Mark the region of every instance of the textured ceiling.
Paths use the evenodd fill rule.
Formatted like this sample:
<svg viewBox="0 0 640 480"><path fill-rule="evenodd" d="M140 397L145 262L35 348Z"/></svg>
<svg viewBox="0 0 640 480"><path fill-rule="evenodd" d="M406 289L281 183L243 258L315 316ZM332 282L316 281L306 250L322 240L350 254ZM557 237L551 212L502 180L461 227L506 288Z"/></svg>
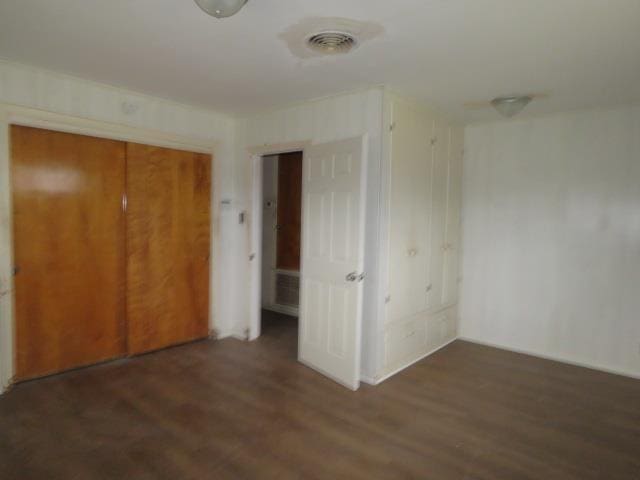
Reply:
<svg viewBox="0 0 640 480"><path fill-rule="evenodd" d="M190 0L1 0L0 5L0 56L9 59L230 113L242 114L372 85L387 84L395 90L432 104L457 118L468 122L498 118L490 108L468 109L463 104L510 93L529 92L549 94L526 108L526 115L597 106L605 106L640 100L640 0L251 0L238 15L221 21L206 15ZM367 40L348 56L302 58L286 42L294 32L325 17L340 17L362 22L371 29L362 31Z"/></svg>

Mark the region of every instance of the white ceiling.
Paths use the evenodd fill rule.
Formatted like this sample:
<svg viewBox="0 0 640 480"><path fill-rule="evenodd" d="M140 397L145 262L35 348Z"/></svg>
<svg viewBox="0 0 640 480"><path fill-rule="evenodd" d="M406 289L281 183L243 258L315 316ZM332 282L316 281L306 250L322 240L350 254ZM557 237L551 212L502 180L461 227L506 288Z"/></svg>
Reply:
<svg viewBox="0 0 640 480"><path fill-rule="evenodd" d="M498 118L492 109L464 109L464 102L485 100L501 94L534 92L550 94L526 108L527 115L595 106L605 106L640 100L640 0L251 0L237 16L221 20L206 15L190 0L4 0L0 1L0 56L5 58L222 111L241 114L377 84L386 84L398 91L435 105L449 114L469 122ZM381 25L385 31L347 56L301 59L293 55L279 35L296 24L315 17L342 17Z"/></svg>

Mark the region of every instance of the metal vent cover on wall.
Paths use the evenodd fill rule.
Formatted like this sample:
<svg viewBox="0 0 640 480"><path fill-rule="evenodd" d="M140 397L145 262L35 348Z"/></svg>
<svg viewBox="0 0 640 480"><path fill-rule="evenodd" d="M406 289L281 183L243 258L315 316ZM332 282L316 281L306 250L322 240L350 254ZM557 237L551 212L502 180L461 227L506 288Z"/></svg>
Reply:
<svg viewBox="0 0 640 480"><path fill-rule="evenodd" d="M316 51L326 54L335 54L346 53L352 50L357 44L356 38L348 32L335 30L325 30L311 35L307 40L308 47Z"/></svg>
<svg viewBox="0 0 640 480"><path fill-rule="evenodd" d="M299 304L299 276L295 274L276 272L275 298L275 302L277 305L288 306L297 308Z"/></svg>

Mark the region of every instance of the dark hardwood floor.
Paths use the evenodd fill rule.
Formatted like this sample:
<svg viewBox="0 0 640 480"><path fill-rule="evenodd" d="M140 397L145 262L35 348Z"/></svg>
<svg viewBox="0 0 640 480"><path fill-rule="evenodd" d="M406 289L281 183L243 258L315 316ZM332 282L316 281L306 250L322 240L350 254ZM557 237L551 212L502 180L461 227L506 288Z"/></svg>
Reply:
<svg viewBox="0 0 640 480"><path fill-rule="evenodd" d="M9 480L54 479L394 479L580 479L640 479L640 381L615 376L458 341L376 387L364 386L355 394L296 362L296 323L289 317L269 316L259 342L247 343L232 339L199 342L139 357L21 384L0 398L0 478Z"/></svg>

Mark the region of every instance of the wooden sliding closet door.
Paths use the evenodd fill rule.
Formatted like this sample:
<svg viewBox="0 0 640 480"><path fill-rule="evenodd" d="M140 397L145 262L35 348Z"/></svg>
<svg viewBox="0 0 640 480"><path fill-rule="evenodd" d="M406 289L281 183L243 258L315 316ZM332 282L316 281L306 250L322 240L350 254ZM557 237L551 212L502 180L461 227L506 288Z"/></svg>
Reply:
<svg viewBox="0 0 640 480"><path fill-rule="evenodd" d="M122 206L125 184L125 144L121 142L26 127L11 126L11 141L15 277L16 357L16 377L21 380L44 375L124 355L126 350L125 338L124 285L125 274L124 217Z"/></svg>
<svg viewBox="0 0 640 480"><path fill-rule="evenodd" d="M136 354L208 336L210 225L210 180L211 157L207 155L130 143L127 148L127 306L129 354Z"/></svg>

